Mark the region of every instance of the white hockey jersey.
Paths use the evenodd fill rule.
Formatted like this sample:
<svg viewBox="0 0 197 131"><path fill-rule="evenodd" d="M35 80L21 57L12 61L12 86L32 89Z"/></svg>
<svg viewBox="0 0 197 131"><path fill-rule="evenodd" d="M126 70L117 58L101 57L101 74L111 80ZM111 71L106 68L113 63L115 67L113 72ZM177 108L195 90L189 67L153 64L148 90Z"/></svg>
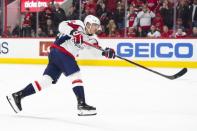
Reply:
<svg viewBox="0 0 197 131"><path fill-rule="evenodd" d="M75 57L76 56L78 55L80 50L82 50L86 48L90 48L91 47L84 45L86 44L76 44L74 43L74 39L72 33L74 31L79 31L83 36L83 40L91 44L98 44L97 40L96 40L94 35L92 36L87 35L85 32L85 27L84 23L80 20L72 20L68 21L64 21L60 23L58 28L59 32L59 33L54 44L58 46L63 47L65 50L66 51Z"/></svg>

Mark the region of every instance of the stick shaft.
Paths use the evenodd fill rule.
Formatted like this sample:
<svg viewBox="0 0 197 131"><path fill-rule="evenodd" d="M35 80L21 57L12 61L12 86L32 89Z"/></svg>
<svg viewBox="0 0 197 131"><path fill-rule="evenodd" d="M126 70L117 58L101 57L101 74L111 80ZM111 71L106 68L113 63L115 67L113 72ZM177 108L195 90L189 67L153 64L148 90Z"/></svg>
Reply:
<svg viewBox="0 0 197 131"><path fill-rule="evenodd" d="M151 69L144 66L135 62L119 56L117 55L115 55L115 57L125 61L127 61L127 62L142 68L156 74L161 76L172 80L178 78L183 75L187 72L187 68L183 68L182 70L175 74L171 76L166 75ZM84 41L84 45L85 44L101 51L103 51L105 50L101 48L101 47L93 45L89 43Z"/></svg>

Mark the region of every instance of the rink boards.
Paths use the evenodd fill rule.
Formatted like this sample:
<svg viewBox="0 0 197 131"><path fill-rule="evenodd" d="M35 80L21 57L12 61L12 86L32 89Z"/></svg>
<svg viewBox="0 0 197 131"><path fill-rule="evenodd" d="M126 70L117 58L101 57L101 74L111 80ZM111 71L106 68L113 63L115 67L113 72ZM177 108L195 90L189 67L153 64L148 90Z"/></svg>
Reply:
<svg viewBox="0 0 197 131"><path fill-rule="evenodd" d="M197 39L99 39L99 43L103 48L108 47L115 49L117 55L139 63L145 66L152 67L180 67L197 68ZM52 43L54 39L34 39L32 38L28 39L10 38L8 39L0 39L0 63L21 64L47 64L47 56L50 48L50 44ZM76 59L80 65L97 66L132 66L131 64L124 61L118 59L110 60L100 55L102 53L92 48L88 48L88 49L81 51L79 55Z"/></svg>

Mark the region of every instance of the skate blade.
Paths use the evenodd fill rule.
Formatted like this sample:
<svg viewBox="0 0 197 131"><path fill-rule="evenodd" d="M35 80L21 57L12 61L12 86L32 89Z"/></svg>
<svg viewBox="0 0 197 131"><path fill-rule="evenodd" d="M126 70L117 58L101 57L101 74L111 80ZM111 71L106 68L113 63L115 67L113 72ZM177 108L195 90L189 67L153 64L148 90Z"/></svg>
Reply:
<svg viewBox="0 0 197 131"><path fill-rule="evenodd" d="M18 113L20 111L16 105L14 100L12 96L6 96L7 100L14 111L16 113Z"/></svg>
<svg viewBox="0 0 197 131"><path fill-rule="evenodd" d="M79 111L78 116L92 116L97 114L96 111L97 110L92 111L80 110Z"/></svg>

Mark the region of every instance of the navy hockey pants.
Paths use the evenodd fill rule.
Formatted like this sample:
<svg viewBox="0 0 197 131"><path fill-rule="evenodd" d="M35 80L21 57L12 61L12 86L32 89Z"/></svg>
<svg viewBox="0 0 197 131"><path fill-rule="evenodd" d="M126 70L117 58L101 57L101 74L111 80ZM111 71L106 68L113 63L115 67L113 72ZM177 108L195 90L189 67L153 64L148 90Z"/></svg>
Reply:
<svg viewBox="0 0 197 131"><path fill-rule="evenodd" d="M66 76L68 76L79 71L80 71L80 69L75 59L68 55L62 52L55 48L51 48L51 50L48 56L49 62L45 70L43 75L49 75L53 80L53 84L55 84L61 75L62 73Z"/></svg>

